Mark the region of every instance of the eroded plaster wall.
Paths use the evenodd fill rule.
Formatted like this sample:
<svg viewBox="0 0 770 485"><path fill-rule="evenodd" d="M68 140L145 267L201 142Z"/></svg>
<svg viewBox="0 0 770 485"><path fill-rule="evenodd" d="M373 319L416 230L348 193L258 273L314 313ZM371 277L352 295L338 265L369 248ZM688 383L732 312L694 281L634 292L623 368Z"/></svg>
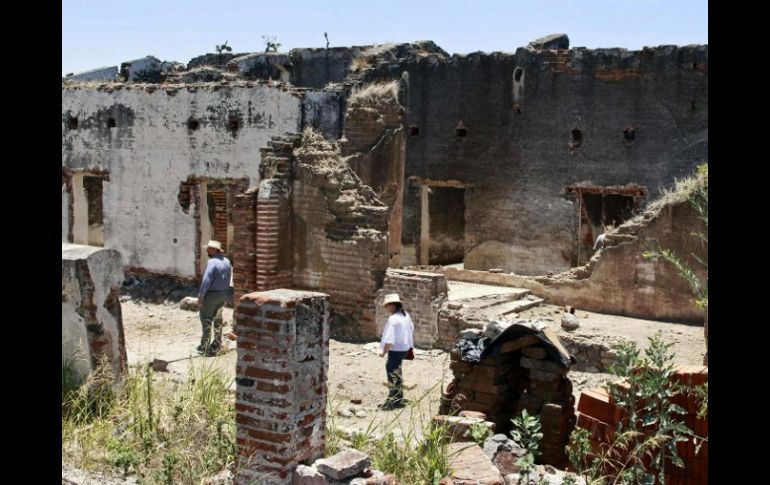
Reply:
<svg viewBox="0 0 770 485"><path fill-rule="evenodd" d="M112 368L113 375L118 377L125 371L127 363L119 296L119 290L124 278L120 255L117 251L96 247L62 243L62 366L68 364L73 371L76 378L82 380L103 358Z"/></svg>
<svg viewBox="0 0 770 485"><path fill-rule="evenodd" d="M105 247L120 250L125 266L143 268L155 272L183 276L195 276L196 225L193 210L183 211L177 200L180 183L191 177L208 178L248 178L252 186L258 181L259 148L265 146L271 136L299 129L302 119L302 99L293 93L261 85L239 86L199 85L157 87L116 85L108 89L62 89L62 166L73 171L107 171L110 181L104 183L104 225Z"/></svg>
<svg viewBox="0 0 770 485"><path fill-rule="evenodd" d="M649 190L648 199L656 198L659 189L690 173L697 164L708 159L708 46L662 46L638 51L615 49L540 51L520 49L514 54L496 53L446 57L437 54L408 58L378 67L371 76L396 78L407 70L409 82L406 122L411 134L407 137L403 233L404 254L419 262L421 221L420 179L457 180L465 185L465 268L476 269L500 268L527 276L568 270L577 228L577 204L563 196L565 187L585 181L598 186L617 186L635 183Z"/></svg>

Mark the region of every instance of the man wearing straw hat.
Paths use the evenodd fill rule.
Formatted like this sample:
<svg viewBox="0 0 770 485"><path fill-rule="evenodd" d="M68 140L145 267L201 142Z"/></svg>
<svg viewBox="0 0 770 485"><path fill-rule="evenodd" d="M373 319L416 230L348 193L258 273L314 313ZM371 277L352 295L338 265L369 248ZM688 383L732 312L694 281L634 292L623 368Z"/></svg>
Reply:
<svg viewBox="0 0 770 485"><path fill-rule="evenodd" d="M384 410L390 410L403 407L405 402L403 395L403 382L401 366L402 362L412 351L414 326L410 317L404 310L398 294L389 294L384 297L383 306L387 307L391 314L384 327L381 342L381 354L383 358L387 352L386 370L389 386L389 394L385 403L380 408Z"/></svg>
<svg viewBox="0 0 770 485"><path fill-rule="evenodd" d="M197 350L205 355L212 356L217 354L221 346L223 320L221 313L226 301L232 274L232 266L229 260L223 255L221 243L210 239L207 246L207 253L210 259L207 264L198 296L199 315L202 326L202 338ZM214 332L213 341L211 342L212 325Z"/></svg>

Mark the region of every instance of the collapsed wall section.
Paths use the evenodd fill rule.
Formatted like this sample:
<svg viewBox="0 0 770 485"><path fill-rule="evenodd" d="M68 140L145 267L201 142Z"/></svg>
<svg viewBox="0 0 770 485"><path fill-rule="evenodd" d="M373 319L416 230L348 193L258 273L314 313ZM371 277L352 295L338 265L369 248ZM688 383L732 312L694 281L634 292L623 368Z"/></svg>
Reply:
<svg viewBox="0 0 770 485"><path fill-rule="evenodd" d="M328 293L331 299L331 331L333 336L354 339L376 339L373 305L377 289L381 287L388 263L388 207L377 199L372 189L363 183L342 158L336 143L327 141L311 130L303 134L302 144L294 152L296 159L293 167L292 206L293 285L298 288L317 290Z"/></svg>
<svg viewBox="0 0 770 485"><path fill-rule="evenodd" d="M117 380L126 372L127 361L119 296L123 277L120 254L116 250L62 243L62 368L69 366L76 380L81 381L104 360Z"/></svg>
<svg viewBox="0 0 770 485"><path fill-rule="evenodd" d="M699 324L704 322L704 311L696 306L691 287L678 273L674 266L662 258L646 258L644 252L665 248L680 256L702 281L705 276L704 269L692 254L701 252L693 244L698 244L692 233L706 233L707 229L689 201L661 204L628 221L606 236L605 248L595 254L587 264L558 275L531 277L516 274L494 273L449 267L417 266L413 268L445 274L451 280L526 288L552 304L565 305L601 313L616 314L646 319Z"/></svg>

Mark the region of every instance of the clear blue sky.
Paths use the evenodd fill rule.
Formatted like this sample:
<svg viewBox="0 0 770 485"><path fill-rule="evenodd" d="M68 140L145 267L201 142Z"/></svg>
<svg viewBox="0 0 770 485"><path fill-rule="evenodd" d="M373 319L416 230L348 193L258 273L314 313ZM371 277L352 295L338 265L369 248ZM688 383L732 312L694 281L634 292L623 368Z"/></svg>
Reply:
<svg viewBox="0 0 770 485"><path fill-rule="evenodd" d="M298 47L325 47L324 32L328 32L331 46L366 45L376 43L432 40L450 53L513 51L538 37L559 32L568 34L573 47L624 47L630 49L667 44L708 44L708 0L511 0L441 1L395 0L143 0L62 0L62 74L112 65L147 55L186 63L194 56L214 50L214 46L227 40L237 53L264 50L262 34L275 35L283 51Z"/></svg>

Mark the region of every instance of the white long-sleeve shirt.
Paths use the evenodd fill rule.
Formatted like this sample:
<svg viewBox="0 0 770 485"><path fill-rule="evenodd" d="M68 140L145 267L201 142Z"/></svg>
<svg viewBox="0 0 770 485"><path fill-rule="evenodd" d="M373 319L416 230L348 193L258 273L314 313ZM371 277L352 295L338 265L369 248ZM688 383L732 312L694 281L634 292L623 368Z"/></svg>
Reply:
<svg viewBox="0 0 770 485"><path fill-rule="evenodd" d="M381 341L381 350L384 350L386 344L392 344L391 350L396 351L407 351L413 347L413 339L414 325L409 315L404 316L399 311L390 315L383 330Z"/></svg>

